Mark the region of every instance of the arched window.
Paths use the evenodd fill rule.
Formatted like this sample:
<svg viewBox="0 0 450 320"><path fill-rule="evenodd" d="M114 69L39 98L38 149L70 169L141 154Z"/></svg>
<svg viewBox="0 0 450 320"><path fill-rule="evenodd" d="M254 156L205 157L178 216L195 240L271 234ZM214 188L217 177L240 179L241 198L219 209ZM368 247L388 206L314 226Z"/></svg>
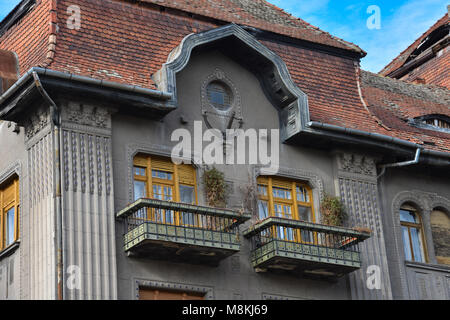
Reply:
<svg viewBox="0 0 450 320"><path fill-rule="evenodd" d="M411 261L422 262L426 262L426 256L425 245L422 226L421 219L415 208L410 206L401 206L400 213L400 218L404 250L406 260Z"/></svg>
<svg viewBox="0 0 450 320"><path fill-rule="evenodd" d="M431 226L433 241L437 263L442 264L450 265L450 218L443 210L435 209L431 214Z"/></svg>

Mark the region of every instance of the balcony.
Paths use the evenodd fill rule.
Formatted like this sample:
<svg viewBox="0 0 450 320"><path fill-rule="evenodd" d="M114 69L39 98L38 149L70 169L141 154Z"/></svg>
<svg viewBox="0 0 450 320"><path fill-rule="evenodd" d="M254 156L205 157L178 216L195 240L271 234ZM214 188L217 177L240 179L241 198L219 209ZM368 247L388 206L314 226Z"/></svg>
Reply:
<svg viewBox="0 0 450 320"><path fill-rule="evenodd" d="M250 215L244 214L228 209L223 209L150 199L140 199L118 213L116 217L124 219L125 223L124 242L124 250L131 256L180 262L217 266L220 261L240 250L239 225L250 219Z"/></svg>
<svg viewBox="0 0 450 320"><path fill-rule="evenodd" d="M336 279L361 267L359 243L369 238L370 234L356 231L348 228L329 226L306 222L280 218L270 217L249 228L243 235L251 240L252 246L251 261L257 273L267 271L289 273L304 277L309 277L325 279Z"/></svg>

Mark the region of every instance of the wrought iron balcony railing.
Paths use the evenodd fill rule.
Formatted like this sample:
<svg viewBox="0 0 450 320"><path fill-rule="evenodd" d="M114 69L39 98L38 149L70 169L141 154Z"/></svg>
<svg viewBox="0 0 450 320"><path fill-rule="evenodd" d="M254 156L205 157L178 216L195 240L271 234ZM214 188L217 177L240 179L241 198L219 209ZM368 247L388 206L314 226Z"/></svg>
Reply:
<svg viewBox="0 0 450 320"><path fill-rule="evenodd" d="M359 243L370 237L370 233L360 232L349 228L337 227L274 217L270 217L252 226L243 235L251 239L252 247L251 260L254 267L257 271L281 270L305 276L328 278L335 278L340 277L361 267Z"/></svg>
<svg viewBox="0 0 450 320"><path fill-rule="evenodd" d="M153 199L141 198L118 213L116 217L123 218L125 222L124 243L124 250L130 254L157 259L162 259L183 262L217 265L224 258L240 250L239 225L250 219L250 215L240 213L234 210L208 207Z"/></svg>

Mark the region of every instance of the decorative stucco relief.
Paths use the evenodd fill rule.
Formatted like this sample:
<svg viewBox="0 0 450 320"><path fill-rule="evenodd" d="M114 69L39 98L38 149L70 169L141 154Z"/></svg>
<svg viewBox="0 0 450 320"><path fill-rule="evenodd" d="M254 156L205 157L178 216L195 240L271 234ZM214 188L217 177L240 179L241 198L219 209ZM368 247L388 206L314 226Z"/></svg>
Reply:
<svg viewBox="0 0 450 320"><path fill-rule="evenodd" d="M343 153L338 156L338 169L345 172L370 176L376 176L376 167L374 159L361 155L355 154Z"/></svg>
<svg viewBox="0 0 450 320"><path fill-rule="evenodd" d="M110 113L106 108L102 107L89 105L70 102L62 111L62 120L80 125L91 126L98 128L111 128L111 124Z"/></svg>
<svg viewBox="0 0 450 320"><path fill-rule="evenodd" d="M25 124L25 135L27 139L30 139L42 130L48 125L50 124L50 112L48 108L44 109L39 110L29 117L29 119Z"/></svg>

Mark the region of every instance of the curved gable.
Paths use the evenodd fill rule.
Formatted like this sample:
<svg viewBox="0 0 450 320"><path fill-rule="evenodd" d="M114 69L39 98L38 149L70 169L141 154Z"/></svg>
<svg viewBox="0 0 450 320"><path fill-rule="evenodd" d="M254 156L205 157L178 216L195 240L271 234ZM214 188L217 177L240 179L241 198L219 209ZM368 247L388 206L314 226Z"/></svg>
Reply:
<svg viewBox="0 0 450 320"><path fill-rule="evenodd" d="M172 105L178 105L178 99L176 89L176 75L186 67L194 50L199 50L206 47L215 47L223 53L247 68L257 76L266 95L279 112L281 121L281 135L283 142L302 130L309 121L308 99L305 93L296 86L292 80L286 65L280 57L263 45L255 38L239 26L233 24L210 30L202 33L192 34L185 37L181 43L169 56L167 61L154 76L154 80L159 90L172 93Z"/></svg>

